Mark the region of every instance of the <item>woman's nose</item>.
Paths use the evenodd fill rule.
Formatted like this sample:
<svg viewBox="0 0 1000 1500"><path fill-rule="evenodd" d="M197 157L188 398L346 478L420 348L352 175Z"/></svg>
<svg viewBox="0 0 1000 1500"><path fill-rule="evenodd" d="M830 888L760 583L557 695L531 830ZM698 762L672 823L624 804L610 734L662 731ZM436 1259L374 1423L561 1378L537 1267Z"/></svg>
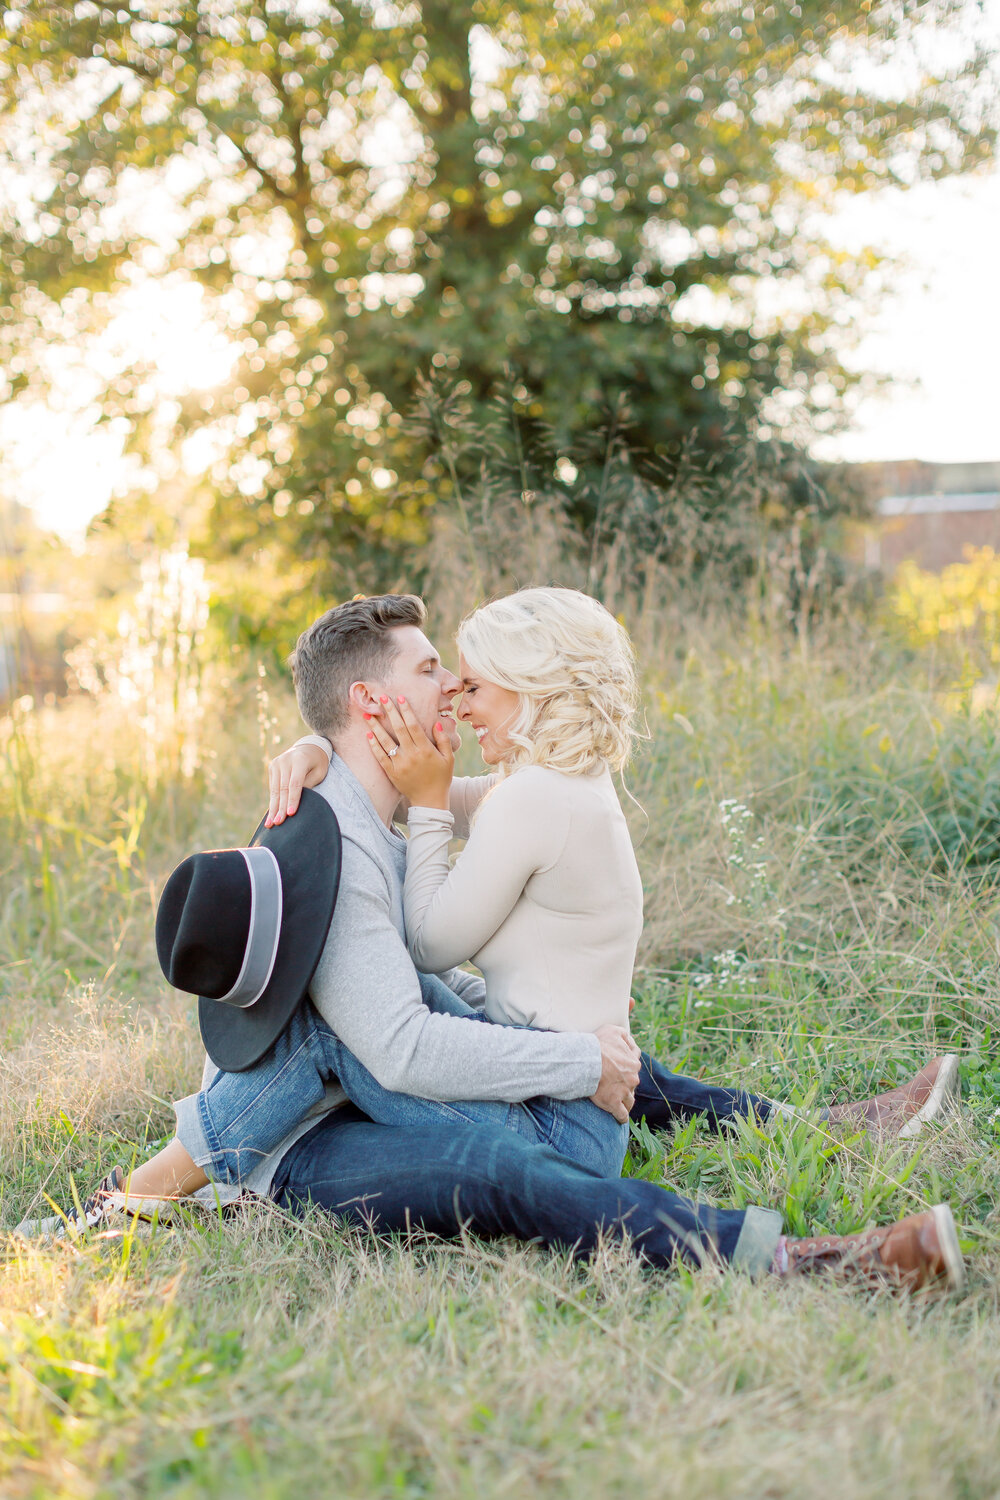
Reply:
<svg viewBox="0 0 1000 1500"><path fill-rule="evenodd" d="M459 720L466 721L470 716L469 711L464 693L463 693L458 701L456 712L456 716Z"/></svg>

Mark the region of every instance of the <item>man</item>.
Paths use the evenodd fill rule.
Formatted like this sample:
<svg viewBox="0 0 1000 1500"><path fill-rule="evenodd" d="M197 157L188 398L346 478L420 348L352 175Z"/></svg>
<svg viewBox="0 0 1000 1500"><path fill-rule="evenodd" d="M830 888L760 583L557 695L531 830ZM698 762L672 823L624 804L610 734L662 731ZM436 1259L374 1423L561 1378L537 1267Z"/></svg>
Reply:
<svg viewBox="0 0 1000 1500"><path fill-rule="evenodd" d="M294 1211L309 1201L384 1230L421 1226L438 1234L455 1234L464 1223L483 1235L504 1234L589 1250L601 1234L626 1235L648 1261L665 1266L678 1254L697 1260L710 1257L757 1272L833 1265L914 1285L940 1275L959 1285L962 1265L949 1212L943 1205L888 1229L819 1241L784 1241L778 1214L766 1209L718 1210L690 1203L646 1182L601 1178L506 1130L468 1124L397 1129L373 1124L352 1107L314 1059L325 1038L340 1040L386 1089L442 1100L475 1099L509 1103L544 1095L567 1099L588 1097L623 1120L631 1110L657 1125L698 1112L717 1123L753 1114L766 1121L776 1107L764 1099L676 1077L638 1053L626 1031L611 1026L596 1034L551 1033L471 1023L460 1013L483 1002L482 980L452 970L443 984L421 983L405 949L402 904L405 840L392 828L399 796L369 752L367 725L389 695L404 697L427 731L439 720L454 728L450 702L461 687L423 634L424 606L410 595L352 601L326 613L301 636L292 664L300 707L309 726L330 738L335 753L320 792L336 810L343 842L342 881L326 947L305 1005L253 1073L270 1125L287 1102L289 1135L247 1173L239 1134L222 1138L215 1125L235 1075L218 1074L201 1094L179 1103L176 1175L158 1190L190 1192L206 1179L200 1168L211 1163L219 1197L231 1196L218 1179L231 1155L244 1189L267 1195ZM895 1098L857 1107L912 1116L925 1107L934 1081L919 1077ZM145 1166L132 1175L131 1194L153 1191ZM287 795L271 807L279 824L288 805Z"/></svg>

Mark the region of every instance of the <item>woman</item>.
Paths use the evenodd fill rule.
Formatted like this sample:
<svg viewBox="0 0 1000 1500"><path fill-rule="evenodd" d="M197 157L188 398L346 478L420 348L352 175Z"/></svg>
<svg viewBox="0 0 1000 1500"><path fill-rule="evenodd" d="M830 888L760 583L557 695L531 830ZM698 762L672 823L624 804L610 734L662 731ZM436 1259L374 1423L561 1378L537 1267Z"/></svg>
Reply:
<svg viewBox="0 0 1000 1500"><path fill-rule="evenodd" d="M642 924L642 886L625 821L611 779L631 755L637 695L632 649L626 632L598 602L566 589L529 589L478 610L463 623L458 636L463 694L458 717L474 729L484 761L500 773L466 785L465 813L478 798L468 844L450 872L447 850L455 819L449 809L452 766L451 744L432 745L406 710L389 704L388 724L372 724L371 743L376 760L410 804L405 903L408 945L417 967L432 972L473 958L486 979L486 1014L492 1021L557 1030L595 1030L603 1024L627 1025L632 971Z"/></svg>

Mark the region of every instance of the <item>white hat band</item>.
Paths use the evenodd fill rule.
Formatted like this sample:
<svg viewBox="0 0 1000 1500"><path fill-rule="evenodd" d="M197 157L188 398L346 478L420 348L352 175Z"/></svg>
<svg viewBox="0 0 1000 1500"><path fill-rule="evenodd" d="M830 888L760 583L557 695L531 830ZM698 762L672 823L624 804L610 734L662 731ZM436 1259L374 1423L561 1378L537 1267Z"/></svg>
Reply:
<svg viewBox="0 0 1000 1500"><path fill-rule="evenodd" d="M280 937L283 902L280 868L274 854L269 848L258 846L239 851L245 859L250 877L251 899L249 931L241 970L232 989L220 998L220 1003L226 1003L247 1009L260 999L272 975Z"/></svg>

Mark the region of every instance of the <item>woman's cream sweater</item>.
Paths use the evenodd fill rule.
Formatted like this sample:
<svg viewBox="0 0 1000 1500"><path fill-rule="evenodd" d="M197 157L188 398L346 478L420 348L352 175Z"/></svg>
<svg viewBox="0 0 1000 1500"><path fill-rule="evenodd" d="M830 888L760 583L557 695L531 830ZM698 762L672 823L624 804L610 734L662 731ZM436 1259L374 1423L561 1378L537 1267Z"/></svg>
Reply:
<svg viewBox="0 0 1000 1500"><path fill-rule="evenodd" d="M502 778L474 778L455 786L451 803L460 816L441 810L411 806L404 895L407 942L419 969L433 972L472 959L486 980L486 1014L494 1021L554 1030L592 1031L606 1024L627 1025L632 972L642 924L642 884L627 828L610 773L571 776L549 768L529 766ZM474 816L466 847L449 871L448 842L471 812Z"/></svg>

